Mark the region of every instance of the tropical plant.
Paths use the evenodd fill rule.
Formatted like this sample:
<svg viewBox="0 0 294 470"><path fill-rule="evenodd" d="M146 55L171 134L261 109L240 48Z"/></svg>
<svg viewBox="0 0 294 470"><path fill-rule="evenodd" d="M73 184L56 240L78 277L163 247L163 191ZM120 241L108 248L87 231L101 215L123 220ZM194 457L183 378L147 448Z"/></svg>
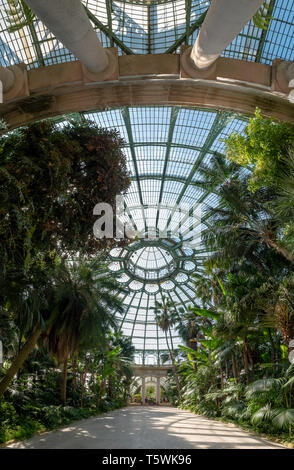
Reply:
<svg viewBox="0 0 294 470"><path fill-rule="evenodd" d="M179 380L176 369L176 364L174 354L174 350L171 332L171 328L175 323L178 315L173 302L166 297L162 295L162 302L156 301L154 309L155 319L158 325L162 330L165 334L166 342L168 349L175 379L178 392L179 398L181 397L181 389Z"/></svg>
<svg viewBox="0 0 294 470"><path fill-rule="evenodd" d="M284 375L280 378L265 379L256 381L250 385L247 389L246 395L248 399L254 399L263 405L253 414L251 419L254 424L259 424L267 421L271 422L274 427L281 430L288 430L290 438L292 435L292 428L294 424L294 404L292 391L294 382L294 365L292 364L286 371ZM266 405L264 403L266 399Z"/></svg>
<svg viewBox="0 0 294 470"><path fill-rule="evenodd" d="M248 169L251 173L249 181L249 189L254 192L263 187L268 187L278 189L277 177L281 176L287 167L287 159L288 153L294 142L294 130L292 125L286 122L263 118L259 109L257 109L254 117L250 119L242 134L233 133L225 140L226 154L229 160L243 166Z"/></svg>
<svg viewBox="0 0 294 470"><path fill-rule="evenodd" d="M2 137L0 141L1 160L0 165L0 183L1 187L0 208L1 219L0 228L0 243L2 255L0 269L0 304L3 309L13 313L17 324L20 329L20 345L18 353L0 384L0 396L21 366L43 331L47 328L51 312L50 304L56 285L56 275L61 283L61 271L57 266L58 260L76 256L77 252L88 256L107 246L118 243L113 239L95 239L93 232L93 208L96 202L105 202L114 205L116 195L124 192L128 187L130 182L126 166L126 160L121 148L123 142L115 131L100 130L94 123L71 123L62 127L58 126L52 121L44 121L18 130ZM23 337L26 341L21 344Z"/></svg>
<svg viewBox="0 0 294 470"><path fill-rule="evenodd" d="M111 239L96 239L93 232L94 217L93 210L96 203L103 202L114 206L116 195L125 193L130 183L125 156L121 149L123 142L116 132L100 129L94 124L89 122L68 124L61 128L52 121L43 121L18 130L2 137L0 141L0 181L1 189L0 206L1 222L0 227L1 267L0 274L4 277L7 268L13 263L21 270L26 273L32 263L47 259L54 253L74 253L78 252L95 253L97 249L115 242Z"/></svg>
<svg viewBox="0 0 294 470"><path fill-rule="evenodd" d="M118 296L123 290L120 283L108 276L108 266L101 255L93 259L78 259L59 266L59 278L55 286L51 302L51 314L47 329L44 335L50 354L57 358L58 362L63 364L63 377L61 391L62 404L66 404L67 366L69 357L73 356L79 352L91 349L95 347L101 348L106 340L105 331L116 326L114 313L122 313L123 309L122 303Z"/></svg>

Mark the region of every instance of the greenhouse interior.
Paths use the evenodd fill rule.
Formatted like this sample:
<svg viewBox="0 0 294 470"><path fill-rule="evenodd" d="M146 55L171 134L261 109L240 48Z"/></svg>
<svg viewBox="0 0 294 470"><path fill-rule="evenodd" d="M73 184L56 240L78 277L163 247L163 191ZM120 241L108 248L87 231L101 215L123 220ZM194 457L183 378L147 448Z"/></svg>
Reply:
<svg viewBox="0 0 294 470"><path fill-rule="evenodd" d="M6 449L294 449L294 0L0 0L1 41L0 48L0 248L0 447Z"/></svg>

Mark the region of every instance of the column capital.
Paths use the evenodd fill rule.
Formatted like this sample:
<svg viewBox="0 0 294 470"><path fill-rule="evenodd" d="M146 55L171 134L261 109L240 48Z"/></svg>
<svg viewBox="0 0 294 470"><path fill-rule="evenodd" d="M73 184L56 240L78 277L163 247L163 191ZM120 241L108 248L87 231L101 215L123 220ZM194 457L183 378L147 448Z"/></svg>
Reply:
<svg viewBox="0 0 294 470"><path fill-rule="evenodd" d="M117 48L113 47L105 49L104 50L108 58L108 64L106 68L102 72L98 73L94 73L89 71L83 64L82 69L83 73L84 83L88 83L99 82L107 80L119 80L119 72L118 57Z"/></svg>
<svg viewBox="0 0 294 470"><path fill-rule="evenodd" d="M272 84L271 86L272 90L280 93L284 93L288 95L288 98L291 103L294 103L294 62L281 60L282 59L274 59L272 66Z"/></svg>

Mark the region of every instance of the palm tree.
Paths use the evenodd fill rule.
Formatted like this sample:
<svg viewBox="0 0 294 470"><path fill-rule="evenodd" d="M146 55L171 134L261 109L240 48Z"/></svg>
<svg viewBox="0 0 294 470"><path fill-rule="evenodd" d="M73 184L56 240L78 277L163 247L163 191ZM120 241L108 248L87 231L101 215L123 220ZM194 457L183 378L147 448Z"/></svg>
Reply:
<svg viewBox="0 0 294 470"><path fill-rule="evenodd" d="M67 264L63 264L60 270L60 278L55 290L52 303L52 314L49 326L45 334L45 338L50 354L56 357L63 366L62 373L61 402L65 405L66 399L67 367L69 357L74 355L78 352L93 348L101 348L107 339L105 333L110 327L114 328L116 324L114 313L123 311L122 302L118 295L122 290L121 285L113 277L109 276L108 268L102 257L88 260L80 259Z"/></svg>
<svg viewBox="0 0 294 470"><path fill-rule="evenodd" d="M181 389L176 369L176 365L173 350L173 345L171 333L171 327L175 324L177 316L176 310L173 302L168 299L164 296L162 296L162 302L156 301L154 309L155 317L157 324L162 330L165 334L166 341L169 352L171 363L172 361L173 371L174 375L178 392L179 398L181 401ZM169 333L170 340L171 344L169 344L168 333Z"/></svg>
<svg viewBox="0 0 294 470"><path fill-rule="evenodd" d="M290 340L294 337L294 275L291 274L280 279L269 277L255 293L255 304L262 314L260 320L262 325L268 328L273 328L279 330L282 336L284 344L288 349Z"/></svg>
<svg viewBox="0 0 294 470"><path fill-rule="evenodd" d="M7 269L5 275L5 282L0 282L0 292L1 304L5 306L12 314L16 326L20 332L20 339L17 352L9 368L0 382L0 397L1 397L35 346L45 326L45 319L50 316L49 304L51 299L53 284L52 266L47 265L47 269L44 269L41 264L36 263L30 270L24 278L20 272L17 272L13 269ZM21 346L21 336L25 337L25 341Z"/></svg>
<svg viewBox="0 0 294 470"><path fill-rule="evenodd" d="M112 399L113 391L113 386L115 381L119 386L120 390L123 394L124 399L126 399L133 375L132 364L134 357L135 349L130 338L123 337L121 332L110 333L108 339L106 349L104 353L103 366L104 372L107 367L110 372L108 376L108 398Z"/></svg>
<svg viewBox="0 0 294 470"><path fill-rule="evenodd" d="M257 190L253 193L248 190L248 172L237 165L226 161L224 157L214 156L209 166L203 165L199 170L203 180L195 182L200 186L213 191L218 197L219 201L217 207L209 207L204 217L208 228L202 234L207 248L214 252L214 259L230 262L234 259L240 259L246 256L260 269L264 271L263 260L263 252L265 247L277 253L290 266L294 266L294 256L292 251L280 234L280 230L283 222L273 210L272 202L274 198L273 192L263 188Z"/></svg>
<svg viewBox="0 0 294 470"><path fill-rule="evenodd" d="M283 161L285 169L281 174L277 176L276 180L277 188L278 186L277 196L273 202L272 200L271 208L284 224L285 225L284 236L288 247L294 252L294 150L292 149Z"/></svg>
<svg viewBox="0 0 294 470"><path fill-rule="evenodd" d="M115 324L113 313L115 311L122 312L122 305L117 293L123 290L120 284L110 276L102 255L94 260L78 260L68 264L63 262L53 268L39 269L32 280L32 269L27 281L23 286L23 279L18 284L14 275L11 283L8 282L9 278L6 272L5 292L1 293L15 313L15 317L22 323L23 333L26 339L0 383L0 396L3 394L39 340L47 343L50 352L63 362L62 401L65 402L66 394L67 364L69 356L77 350L82 350L93 345L97 346L103 339L105 335L105 328Z"/></svg>
<svg viewBox="0 0 294 470"><path fill-rule="evenodd" d="M197 342L194 340L202 335L201 328L197 319L193 313L189 312L185 312L184 309L179 309L179 313L183 314L179 319L176 325L176 328L180 336L185 342L186 346L194 350L197 350Z"/></svg>

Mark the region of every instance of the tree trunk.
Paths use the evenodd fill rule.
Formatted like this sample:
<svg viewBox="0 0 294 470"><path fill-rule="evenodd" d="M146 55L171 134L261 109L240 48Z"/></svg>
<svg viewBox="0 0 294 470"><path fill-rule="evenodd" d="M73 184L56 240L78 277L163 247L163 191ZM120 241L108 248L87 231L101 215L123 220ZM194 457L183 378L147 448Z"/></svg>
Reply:
<svg viewBox="0 0 294 470"><path fill-rule="evenodd" d="M66 404L66 400L67 382L67 372L68 360L68 356L66 356L63 363L62 372L61 391L61 401L64 407Z"/></svg>
<svg viewBox="0 0 294 470"><path fill-rule="evenodd" d="M86 392L86 388L85 386L87 373L88 371L88 361L86 360L85 368L84 368L81 379L82 390L81 395L81 407L83 407L84 403L84 396Z"/></svg>
<svg viewBox="0 0 294 470"><path fill-rule="evenodd" d="M225 388L224 387L224 383L223 370L221 364L220 367L220 373L221 385L221 389Z"/></svg>
<svg viewBox="0 0 294 470"><path fill-rule="evenodd" d="M101 381L101 398L105 397L106 393L106 380L104 377Z"/></svg>
<svg viewBox="0 0 294 470"><path fill-rule="evenodd" d="M246 381L247 385L249 385L250 381L250 375L249 364L250 360L249 359L250 353L249 346L247 338L247 336L245 336L244 339L243 357L244 369L245 369Z"/></svg>
<svg viewBox="0 0 294 470"><path fill-rule="evenodd" d="M266 237L265 236L265 240L267 244L267 245L274 249L274 250L286 259L293 265L294 265L294 258L292 254L284 247L280 246L276 241L270 238Z"/></svg>
<svg viewBox="0 0 294 470"><path fill-rule="evenodd" d="M167 331L165 331L165 333L167 345L169 352L173 368L173 371L175 379L178 392L179 398L181 401L181 390L179 380L176 369L175 364L174 357L173 359L173 354L168 342Z"/></svg>
<svg viewBox="0 0 294 470"><path fill-rule="evenodd" d="M111 401L112 397L112 376L110 375L108 379L108 397Z"/></svg>
<svg viewBox="0 0 294 470"><path fill-rule="evenodd" d="M253 377L254 375L254 358L252 352L252 350L249 345L248 348L247 352L248 358L250 369L252 372Z"/></svg>
<svg viewBox="0 0 294 470"><path fill-rule="evenodd" d="M244 346L243 355L243 361L245 373L246 379L246 384L249 385L249 374L248 359L246 349Z"/></svg>
<svg viewBox="0 0 294 470"><path fill-rule="evenodd" d="M232 353L232 363L233 373L236 383L240 382L239 381L239 374L237 365L236 358L234 353Z"/></svg>
<svg viewBox="0 0 294 470"><path fill-rule="evenodd" d="M75 356L74 357L72 363L72 368L73 378L72 382L73 398L73 402L74 406L76 405L75 396L76 396L77 380L77 360Z"/></svg>
<svg viewBox="0 0 294 470"><path fill-rule="evenodd" d="M267 330L271 347L271 359L272 363L275 363L276 361L276 351L275 346L272 335L271 328L268 327Z"/></svg>
<svg viewBox="0 0 294 470"><path fill-rule="evenodd" d="M19 356L19 354L21 350L22 342L23 332L23 328L21 328L19 332L18 345L18 349L17 353ZM20 369L18 369L16 376L17 376L17 380L19 379L20 375Z"/></svg>
<svg viewBox="0 0 294 470"><path fill-rule="evenodd" d="M274 313L277 321L278 327L282 335L284 344L288 348L288 352L290 352L289 349L289 343L292 338L293 340L294 332L294 322L292 318L291 318L289 314L288 307L282 302L277 302Z"/></svg>
<svg viewBox="0 0 294 470"><path fill-rule="evenodd" d="M35 346L42 332L39 326L35 326L32 331L30 335L18 354L14 359L10 367L3 378L0 383L0 397L3 395L10 383L21 367L28 356Z"/></svg>
<svg viewBox="0 0 294 470"><path fill-rule="evenodd" d="M229 364L227 360L226 359L225 366L226 374L226 378L228 381L229 377Z"/></svg>

